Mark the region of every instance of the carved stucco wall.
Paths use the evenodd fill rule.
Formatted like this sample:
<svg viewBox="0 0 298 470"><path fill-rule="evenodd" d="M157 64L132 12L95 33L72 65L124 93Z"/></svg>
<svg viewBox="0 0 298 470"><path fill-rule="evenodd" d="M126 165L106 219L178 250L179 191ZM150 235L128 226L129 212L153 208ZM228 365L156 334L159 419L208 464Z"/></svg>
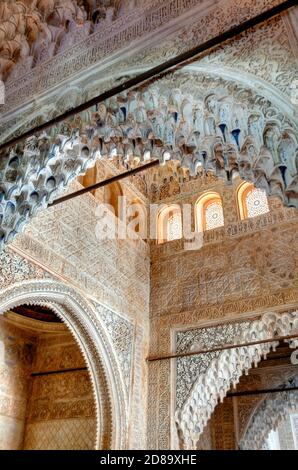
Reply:
<svg viewBox="0 0 298 470"><path fill-rule="evenodd" d="M128 17L124 18L103 30L95 36L83 41L69 50L35 68L34 73L27 73L22 79L21 87L18 79L7 87L7 103L6 110L11 109L33 95L37 96L70 76L77 74L77 83L81 90L81 95L87 81L82 71L90 68L86 74L89 78L93 67L97 64L96 75L101 69L105 69L105 76L112 80L116 77L135 73L140 68L148 67L202 42L274 5L280 1L247 2L245 9L242 2L223 1L219 2L195 0L171 0L160 5L160 2L146 2L143 11L137 10ZM285 32L289 34L292 44L296 37L291 22L286 17L287 27ZM122 54L111 54L122 48ZM267 55L268 61L277 59ZM256 68L256 73L263 72ZM107 82L104 87L108 86Z"/></svg>
<svg viewBox="0 0 298 470"><path fill-rule="evenodd" d="M217 184L208 186L217 190L222 197L225 220L225 227L205 232L202 250L184 251L183 239L160 245L152 245L152 267L151 278L153 295L151 299L151 316L153 320L159 318L169 318L184 312L191 312L192 319L201 313L200 318L221 318L233 308L232 303L241 310L246 306L240 302L245 298L247 308L253 307L252 299L259 299L259 306L266 305L266 296L274 293L273 303L277 301L278 293L294 292L297 281L297 263L295 246L296 242L297 213L292 209L283 209L277 205L269 213L240 222L237 215L236 198L237 186L226 188ZM194 204L200 193L195 192L195 188L175 199L182 204L188 202Z"/></svg>
<svg viewBox="0 0 298 470"><path fill-rule="evenodd" d="M213 52L209 55L185 69L186 76L174 74L172 78L164 83L166 90L172 81L172 87L180 88L185 94L190 93L192 97L197 99L198 91L194 83L202 81L202 89L207 93L206 84L210 90L215 87L229 87L229 93L233 87L238 87L238 93L247 105L248 101L256 108L265 108L266 112L266 118L272 123L280 120L279 112L286 113L282 118L283 124L277 131L286 132L292 127L295 120L295 102L292 98L295 92L292 88L297 70L295 34L291 28L291 21L287 15L276 19L243 35L238 39ZM33 124L43 119L52 117L57 110L62 111L77 104L78 100L87 99L92 95L91 90L86 94L81 85L76 85L70 90L61 89L55 91L55 97L48 94L43 95L46 101L37 103L36 113L30 108L30 118ZM165 51L178 52L183 49L183 41L197 41L196 31L188 27L187 34L178 35L173 33L173 38L169 39L165 46L159 46L156 50L151 48L149 55L147 50L142 57L135 58L137 64L143 64L147 61L154 64L164 58ZM233 2L221 2L220 7L216 4L216 14L211 15L215 23L214 31L219 18L229 21L233 20L237 22L241 13L248 15L253 12L257 5L250 5L245 9L237 9ZM5 128L11 132L24 130L30 125L23 107L24 124L20 122L18 113L16 123L9 117L6 125L4 118L2 129L4 138L9 136L5 132ZM283 183L277 170L273 176L270 189L271 193L278 192L284 195ZM101 86L97 79L91 79L89 71L83 88L94 87L97 93ZM291 204L295 204L295 186L296 182L290 178L286 183L287 189L290 193L286 196L294 199ZM292 162L291 178L297 174L294 148L290 150ZM208 16L204 17L205 11L201 11L202 18L212 32L213 24ZM265 185L262 168L261 174L256 175L257 184ZM117 63L116 69L125 75L130 73L123 71L122 65ZM258 4L258 8L269 7L272 3L266 2L262 6ZM76 173L84 159L80 158L76 167ZM166 12L171 2L170 1L162 15L166 16ZM176 9L171 7L169 11L177 13ZM264 54L264 50L270 50L271 54ZM220 15L221 8L225 11L225 15ZM188 167L191 162L182 162ZM73 162L68 162L68 166L73 166ZM12 95L16 97L17 93L13 91ZM266 179L270 179L266 170ZM129 62L125 60L126 68ZM86 171L84 164L82 170ZM233 17L237 13L237 19ZM88 164L92 163L92 157Z"/></svg>
<svg viewBox="0 0 298 470"><path fill-rule="evenodd" d="M262 368L252 369L244 381L246 389L266 389L266 387L277 388L283 385L287 382L289 387L290 385L288 381L296 376L295 366L289 365L288 364L282 365L275 364L274 366L267 366L266 361L263 365L266 370L266 374L263 374ZM237 400L238 436L238 442L244 437L253 416L264 397L238 397ZM240 379L240 385L242 383Z"/></svg>
<svg viewBox="0 0 298 470"><path fill-rule="evenodd" d="M216 406L214 411L208 424L211 428L212 436L212 443L210 448L218 450L237 449L243 447L244 440L249 449L253 449L256 447L261 448L269 432L276 424L280 422L282 416L286 415L288 408L283 400L276 400L276 408L272 405L271 409L272 421L268 414L261 414L256 422L255 418L258 414L258 409L265 409L261 404L268 399L274 399L279 395L272 394L258 395L239 396L231 398L226 397L223 401ZM292 381L296 374L295 366L289 364L285 358L282 365L280 359L278 361L273 358L261 362L257 368L253 368L249 370L248 375L242 375L236 389L231 391L240 393L244 391L250 391L270 389L295 386ZM246 435L250 437L255 436L255 441L246 439ZM253 428L248 432L253 422Z"/></svg>
<svg viewBox="0 0 298 470"><path fill-rule="evenodd" d="M154 156L161 158L160 139L164 148L171 147L181 164L195 173L198 164L202 164L202 154L211 152L204 168L224 177L228 166L230 172L238 170L243 177L253 180L258 186L263 187L271 194L279 195L286 204L295 206L297 202L297 182L295 101L291 99L297 66L293 43L295 35L290 26L290 18L282 16L243 35L186 68L182 74L178 72L159 82L155 91L158 99L161 94L159 108L164 116L155 116L155 122L149 124L145 111L146 106L151 109L144 96L130 99L125 113L129 118L121 116L121 109L116 110L114 100L107 104L112 109L102 134L97 129L96 133L104 142L102 146L94 145L94 139L87 137L99 121L104 121L105 117L100 111L97 117L85 113L69 126L59 126L51 132L61 135L54 143L52 135L44 135L38 141L32 140L23 148L12 153L7 167L2 161L3 179L2 197L3 213L3 232L0 237L6 243L12 240L15 233L21 231L26 221L70 183L76 175L85 173L98 157L99 149L102 155L108 155L114 145L115 131L120 140L117 150L121 155L127 138L133 142L140 137L143 142L136 147L130 144L124 153L126 157L129 151L141 157L149 145ZM88 72L85 90L73 83L69 89L64 87L53 96L44 93L44 102L36 101L36 113L30 108L22 107L24 121L20 120L18 111L14 125L12 116L2 117L2 134L4 139L8 137L5 128L12 132L20 132L30 125L30 118L36 123L45 118L53 117L54 112L72 107L79 101L89 98L86 90L91 86L98 91L101 87L97 79L93 80ZM254 9L262 9L279 2L266 2L262 5L248 4L251 8L236 8L233 2L218 2L215 15L201 9L202 20L212 33L223 27L220 21L239 22L241 15L251 15ZM197 21L194 27L187 27L187 34L174 34L167 39L167 49L171 55L191 46L191 41L197 41ZM175 123L164 112L167 89L180 89L182 108L174 92L167 111L180 111L186 123ZM161 61L163 56L159 47L140 58L134 58L138 64ZM229 133L236 132L223 143L221 132L211 131L213 113L216 125L226 125ZM187 5L173 6L169 1L160 12L162 17L179 13ZM214 112L214 103L201 103L217 89L219 113ZM117 64L118 70L126 76L129 63L125 58L125 64ZM113 127L127 120L127 133ZM151 134L157 144L152 146L144 136ZM201 143L197 140L206 134L214 137ZM24 166L31 166L30 180L24 170ZM233 117L227 117L229 107L233 108ZM14 170L19 163L21 157L23 169ZM68 141L67 136L73 131L77 134ZM272 53L264 55L265 48ZM192 101L194 109L193 117L191 112ZM195 7L195 1L187 7ZM238 140L237 129L241 131ZM40 175L40 165L44 170Z"/></svg>
<svg viewBox="0 0 298 470"><path fill-rule="evenodd" d="M92 297L95 308L103 323L117 354L118 364L125 382L130 427L129 434L130 445L139 448L145 445L146 429L147 371L145 360L147 355L149 338L148 331L149 291L149 247L141 240L98 240L96 236L96 226L98 219L95 212L98 203L93 196L87 195L60 206L43 212L29 224L26 232L16 239L14 247L37 261L54 275L72 284ZM136 197L147 202L145 196L128 181L123 188L128 200ZM79 185L75 184L70 190L75 190Z"/></svg>
<svg viewBox="0 0 298 470"><path fill-rule="evenodd" d="M243 88L226 84L226 89L212 87L208 90L199 81L194 88L192 97L187 94L188 89L184 82L187 76L181 75L179 82L180 88L174 88L179 84L167 78L160 81L159 86L129 94L124 98L112 100L95 111L86 112L82 117L52 130L52 135L44 134L38 138L33 137L19 148L3 154L0 167L2 179L0 207L2 211L1 219L0 242L2 246L11 242L17 234L23 231L29 220L37 214L70 185L77 175L83 175L101 157L111 158L115 152L123 163L134 166L136 158L139 162L146 161L148 152L150 158L158 158L162 163L168 157L179 162L181 166L189 170L191 177L209 173L228 183L237 175L246 180L251 181L271 195L279 197L285 205L297 207L297 163L296 159L297 143L295 121L267 100L259 100L260 95L250 94L251 101L243 102L241 95ZM180 90L185 88L185 94Z"/></svg>
<svg viewBox="0 0 298 470"><path fill-rule="evenodd" d="M276 212L253 221L238 222L229 218L229 208L226 215L229 222L225 229L206 234L206 245L201 254L184 255L181 241L153 250L153 279L164 281L164 272L182 275L182 262L189 274L183 279L183 291L174 308L170 298L177 286L174 282L168 290L169 302L164 313L160 310L165 298L161 295L154 306L158 313L153 322L152 351L167 352L169 348L170 328L174 323L194 324L202 318L216 318L275 305L293 303L297 300L285 266L283 253L294 240L291 218L296 216L279 208ZM131 47L131 58L124 54L112 64L102 63L94 68L93 75L90 70L74 79L75 72L93 64L116 48L131 41L141 30L127 22L123 30L111 31L112 35L101 45L95 44L92 37L83 46L76 47L64 57L55 59L25 77L22 83L11 83L7 88L7 105L3 111L8 113L3 121L3 138L15 131L19 132L103 90L118 77L129 75L174 55L279 2L247 2L246 6L230 1L217 4L207 14L200 3L195 16L190 7L199 2L179 2L188 13L181 23L177 21L172 30L173 36L161 46L161 35L155 35L155 48L146 38L146 49L137 54L136 49ZM140 325L135 330L144 357L146 349L147 325L142 321L146 314L148 293L147 280L149 270L146 248L128 243L117 246L108 242L101 246L91 241L95 223L91 216L91 230L87 229L90 219L88 203L73 205L68 211L61 207L41 213L29 226L27 232L14 242L17 249L36 259L53 273L81 287L100 302L131 318L137 318ZM250 32L229 45L226 56L220 50L197 64L184 75L171 77L172 85L187 91L196 82L205 90L224 87L233 96L238 93L255 109L265 108L269 117L273 107L275 117L282 110L284 124L293 123L294 110L286 95L290 92L288 84L295 71L295 46L291 46L287 33L294 44L295 36L288 26L288 18L281 18L256 30L256 35ZM159 405L159 425L155 422L154 413L149 414L150 426L155 434L149 445L169 448L169 389L165 382L170 367L164 363L150 366L154 372L151 376L150 406L156 410ZM24 121L20 122L18 113L14 115L8 112L34 95L38 94L71 76L74 86L69 93L59 88L58 95L49 93L44 95L45 99L29 103L23 110ZM243 266L243 257L249 264L253 257L248 244L265 251L269 239L272 259L267 263L265 254L260 261L255 257L253 268L248 277L255 276L252 284L244 282L247 278L239 265ZM163 7L155 5L159 12L159 25L173 19L182 13L168 3ZM214 263L219 271L223 261L230 270L229 250L233 251L235 272L229 271L229 275L208 271L207 262ZM192 277L198 266L207 266L207 273L202 269L199 284L203 301L197 300L196 285L199 279ZM273 53L261 57L262 67L258 66L261 52L257 45L264 44L265 38ZM155 28L150 9L151 20L141 18L147 33ZM92 78L105 68L107 80L104 84ZM236 292L239 286L243 287L243 298L231 300L230 295ZM275 241L275 221L280 221L282 229ZM115 268L115 260L134 260L132 268L123 261ZM143 381L146 374L138 363L138 369ZM234 71L241 59L241 74ZM222 78L215 72L220 66L223 72ZM244 55L247 49L254 52L248 58ZM157 267L156 259L161 257L161 266ZM83 242L87 232L89 246ZM79 235L78 240L71 237L74 232ZM216 290L212 285L218 275ZM164 81L162 87L167 88L169 81ZM227 252L223 260L221 249ZM139 408L146 402L141 398ZM87 225L81 228L83 218ZM272 257L277 251L277 261ZM161 404L156 404L156 395ZM271 77L269 69L275 72ZM161 334L158 339L155 330ZM240 56L235 53L239 48ZM138 414L134 408L134 417Z"/></svg>
<svg viewBox="0 0 298 470"><path fill-rule="evenodd" d="M2 317L0 317L0 343L2 343L2 350L0 366L0 450L17 450L23 448L23 443L26 415L26 410L29 391L30 371L31 373L36 347L36 337L31 333L20 329L14 325L10 324Z"/></svg>
<svg viewBox="0 0 298 470"><path fill-rule="evenodd" d="M84 359L72 336L66 330L65 325L59 324L49 327L33 320L29 320L9 312L4 316L0 316L0 333L4 346L1 368L0 429L0 445L2 450L35 449L94 449L96 442L96 413L92 386L88 371L69 372L62 374L56 374L47 376L31 377L32 372L45 372L86 367Z"/></svg>
<svg viewBox="0 0 298 470"><path fill-rule="evenodd" d="M197 444L197 449L200 450L211 450L212 448L212 438L210 422L209 424L208 422Z"/></svg>
<svg viewBox="0 0 298 470"><path fill-rule="evenodd" d="M91 450L95 448L96 440L96 414L92 386L89 376L89 371L78 371L35 377L31 379L26 421L24 441L24 449L47 450L63 449L74 450ZM70 334L43 335L38 338L36 353L33 364L32 372L40 372L61 371L68 369L85 368L85 362L79 349Z"/></svg>
<svg viewBox="0 0 298 470"><path fill-rule="evenodd" d="M283 311L297 306L297 253L296 247L297 218L296 213L282 208L272 200L270 213L239 223L236 207L235 188L226 188L223 192L215 182L223 200L224 213L227 219L225 227L207 232L204 236L204 244L201 250L185 252L183 242L179 240L152 247L151 294L150 314L151 318L151 333L150 352L154 355L163 355L175 350L180 343L175 339L174 332L197 325L231 320L243 317L251 318L271 310ZM167 448L178 445L175 441L175 426L173 420L176 404L176 396L181 397L194 383L192 372L196 375L198 371L195 357L177 360L177 368L168 361L149 363L149 448ZM207 335L208 330L203 328L200 333L207 342L200 340L203 346L216 345L217 337L213 332ZM226 343L236 336L233 325L220 327L225 333L220 341ZM193 202L197 198L188 185L189 193L182 191L180 195L172 196L185 201ZM204 365L204 356L199 365L208 368L208 361ZM171 384L177 379L177 389Z"/></svg>
<svg viewBox="0 0 298 470"><path fill-rule="evenodd" d="M221 403L217 405L214 411L212 416L210 425L212 428L212 444L211 449L218 450L236 450L235 441L235 427L234 420L233 403L230 398L226 403Z"/></svg>
<svg viewBox="0 0 298 470"><path fill-rule="evenodd" d="M117 17L129 14L130 10L137 7L138 1L131 1L119 0L101 3L91 0L82 1L72 0L40 0L33 2L18 2L14 0L7 1L3 0L1 5L0 14L1 25L0 34L0 78L13 80L17 78L56 55L68 49L87 38L91 34L107 29Z"/></svg>

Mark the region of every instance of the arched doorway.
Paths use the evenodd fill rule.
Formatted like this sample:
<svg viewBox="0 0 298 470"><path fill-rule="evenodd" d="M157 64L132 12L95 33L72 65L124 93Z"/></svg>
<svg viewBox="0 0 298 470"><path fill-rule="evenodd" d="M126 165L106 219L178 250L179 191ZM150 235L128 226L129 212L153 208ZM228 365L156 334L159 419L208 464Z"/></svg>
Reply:
<svg viewBox="0 0 298 470"><path fill-rule="evenodd" d="M298 404L298 392L296 388L298 377L297 366L293 365L290 360L292 351L286 343L281 342L274 351L270 351L266 358L261 359L257 366L249 369L246 374L242 375L235 388L230 389L223 400L217 404L198 442L198 449L206 445L207 439L209 448L213 450L237 450L241 449L254 450L260 450L266 448L269 435L271 431L275 431L282 422Z"/></svg>
<svg viewBox="0 0 298 470"><path fill-rule="evenodd" d="M95 445L96 449L118 449L125 448L127 436L127 408L123 380L118 369L118 364L103 326L91 304L84 297L71 287L65 284L49 280L41 281L34 280L17 283L3 290L0 294L0 315L22 305L37 306L48 309L54 312L56 316L62 320L75 339L77 345L86 363L89 372L94 393L96 412L96 434Z"/></svg>
<svg viewBox="0 0 298 470"><path fill-rule="evenodd" d="M288 380L284 381L278 388L285 390L280 393L269 393L264 396L254 408L239 441L239 447L243 449L258 450L262 449L275 450L298 450L298 393L297 389L298 383L298 371L296 374ZM281 379L285 371L280 376Z"/></svg>
<svg viewBox="0 0 298 470"><path fill-rule="evenodd" d="M73 336L61 319L49 308L25 304L11 310L0 316L0 340L2 344L2 353L0 363L1 412L0 417L0 449L5 450L93 450L96 445L96 409L91 378L84 358Z"/></svg>

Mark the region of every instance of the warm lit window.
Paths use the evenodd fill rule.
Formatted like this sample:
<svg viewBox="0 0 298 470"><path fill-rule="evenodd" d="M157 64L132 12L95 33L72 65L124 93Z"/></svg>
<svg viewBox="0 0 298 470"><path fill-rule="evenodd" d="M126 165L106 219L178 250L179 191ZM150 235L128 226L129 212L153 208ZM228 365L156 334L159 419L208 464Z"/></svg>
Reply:
<svg viewBox="0 0 298 470"><path fill-rule="evenodd" d="M157 227L158 235L158 242L162 243L166 241L170 241L182 238L182 221L181 210L178 205L170 205L172 206L165 207L159 212L158 219Z"/></svg>
<svg viewBox="0 0 298 470"><path fill-rule="evenodd" d="M239 212L241 220L261 215L269 212L269 208L268 203L266 192L264 190L257 188L251 183L242 183L239 188L237 193L238 203Z"/></svg>
<svg viewBox="0 0 298 470"><path fill-rule="evenodd" d="M224 217L223 212L222 201L221 197L218 193L214 192L207 192L200 196L196 204L196 227L197 231L206 231L221 227L224 225Z"/></svg>

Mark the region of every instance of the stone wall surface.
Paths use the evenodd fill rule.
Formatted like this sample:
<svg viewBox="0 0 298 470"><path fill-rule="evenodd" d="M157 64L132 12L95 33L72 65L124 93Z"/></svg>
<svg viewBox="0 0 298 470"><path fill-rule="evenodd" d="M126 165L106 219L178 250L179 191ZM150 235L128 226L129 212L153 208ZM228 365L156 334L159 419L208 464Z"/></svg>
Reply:
<svg viewBox="0 0 298 470"><path fill-rule="evenodd" d="M126 405L130 418L134 423L130 428L128 439L133 447L145 447L146 433L146 386L147 368L145 362L148 349L149 272L149 250L145 242L141 240L97 240L96 235L97 218L95 212L101 197L98 193L98 199L88 195L59 207L55 210L44 211L28 225L28 230L17 239L13 247L1 253L1 276L0 281L2 290L18 282L40 279L58 280L73 286L93 303L98 318L102 321L116 356L119 369L123 378L126 389ZM34 430L39 427L39 423L29 423L32 434L31 442L35 442ZM131 199L142 196L128 188L126 193ZM73 186L73 190L82 186L78 184ZM67 427L64 433L70 435L70 431ZM86 445L90 445L90 439L86 439ZM73 445L70 437L69 446ZM44 429L47 424L41 423Z"/></svg>
<svg viewBox="0 0 298 470"><path fill-rule="evenodd" d="M30 387L30 398L28 403L25 434L24 445L25 450L35 449L40 450L59 450L63 449L72 450L83 450L94 449L96 433L96 414L91 381L87 370L67 372L68 369L86 369L85 362L79 349L70 334L61 334L56 337L43 337L38 340L36 354L33 366L34 372L61 372L56 374L32 377Z"/></svg>
<svg viewBox="0 0 298 470"><path fill-rule="evenodd" d="M155 356L188 351L192 347L201 349L228 343L241 333L232 326L236 319L251 320L268 311L278 311L282 312L298 306L297 285L298 276L297 227L297 213L290 209L281 208L279 203L273 199L269 201L271 209L269 213L239 222L234 188L220 187L220 182L208 187L218 191L222 197L226 225L222 228L205 232L203 247L199 250L185 251L183 239L151 246L151 285L150 318L151 331L150 342L150 355ZM194 382L195 378L217 354L213 353L206 363L204 356L173 360L149 363L149 415L149 448L168 448L176 445L175 438L176 433L173 415L181 397L183 403ZM169 198L168 201L195 203L198 195L190 190L187 194ZM230 441L220 445L232 448L235 444L233 438L226 435ZM245 402L242 409L240 402L239 407L245 424ZM220 406L216 412L219 420L223 419ZM209 442L208 433L202 436L202 446L205 441ZM224 438L219 436L212 436L218 441ZM217 433L221 432L221 426L217 426ZM226 426L233 427L232 422Z"/></svg>

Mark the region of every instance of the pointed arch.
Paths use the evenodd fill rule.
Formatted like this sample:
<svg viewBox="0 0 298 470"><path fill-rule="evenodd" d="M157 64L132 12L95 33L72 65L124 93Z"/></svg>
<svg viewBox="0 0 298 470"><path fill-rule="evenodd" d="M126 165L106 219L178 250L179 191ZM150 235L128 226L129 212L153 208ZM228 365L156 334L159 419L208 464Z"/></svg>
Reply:
<svg viewBox="0 0 298 470"><path fill-rule="evenodd" d="M23 304L44 306L51 309L67 326L73 335L85 359L92 382L97 413L97 434L95 446L98 449L122 449L127 447L127 407L125 397L125 388L118 364L108 337L102 324L92 305L76 290L66 284L49 280L35 280L16 283L0 292L0 314Z"/></svg>
<svg viewBox="0 0 298 470"><path fill-rule="evenodd" d="M138 240L139 237L144 240L148 238L148 218L147 209L145 205L141 200L136 198L129 204L127 208L128 226L128 230L131 230Z"/></svg>
<svg viewBox="0 0 298 470"><path fill-rule="evenodd" d="M178 433L182 437L185 448L196 449L196 445L219 400L223 400L231 386L236 386L243 372L247 372L253 365L257 366L261 359L266 357L269 352L277 347L278 342L272 341L273 342L259 344L255 346L249 346L223 350L217 357L212 360L207 370L199 375L193 385L191 390L182 407L175 413L175 420ZM249 327L237 339L237 343L248 343L254 341L273 338L276 336L286 336L297 332L298 320L298 310L291 313L286 313L282 314L274 313L266 313L260 320L256 320L250 323ZM298 341L296 339L288 340L290 348L296 348Z"/></svg>

